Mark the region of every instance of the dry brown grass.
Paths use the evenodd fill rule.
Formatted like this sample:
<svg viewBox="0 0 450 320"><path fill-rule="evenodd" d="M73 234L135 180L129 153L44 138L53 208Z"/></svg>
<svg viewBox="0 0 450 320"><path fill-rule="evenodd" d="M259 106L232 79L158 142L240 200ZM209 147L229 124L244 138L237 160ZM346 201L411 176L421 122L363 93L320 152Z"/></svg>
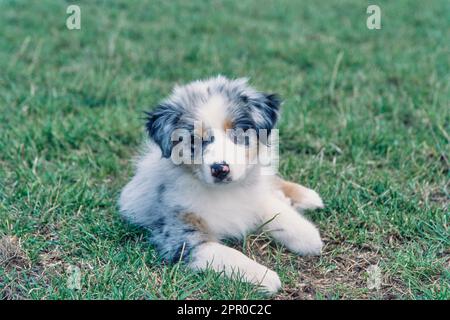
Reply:
<svg viewBox="0 0 450 320"><path fill-rule="evenodd" d="M29 297L29 293L25 292L22 285L24 281L33 281L45 284L50 275L60 274L64 271L66 267L61 258L61 253L57 250L49 252L42 252L39 257L36 263L32 263L31 259L22 245L21 239L15 236L4 235L0 239L0 267L11 277L8 282L0 276L0 299L8 300L13 299L23 299Z"/></svg>
<svg viewBox="0 0 450 320"><path fill-rule="evenodd" d="M19 238L15 236L4 236L0 238L0 267L5 268L7 271L13 268L18 269L25 269L31 267L31 263L26 253L22 248L21 242Z"/></svg>
<svg viewBox="0 0 450 320"><path fill-rule="evenodd" d="M283 284L283 290L273 299L298 299L307 300L320 298L329 299L396 299L405 294L406 288L397 275L382 274L381 286L377 289L369 289L367 284L368 270L370 266L378 265L383 262L383 257L378 248L367 245L361 247L346 243L343 239L332 239L324 237L325 246L321 256L315 257L304 257L296 256L285 249L277 245L265 234L248 236L244 252L250 257L279 272L282 278L287 278L292 280ZM285 271L286 277L282 276Z"/></svg>
<svg viewBox="0 0 450 320"><path fill-rule="evenodd" d="M31 265L31 261L26 253L22 248L21 242L19 238L14 236L9 236L5 235L0 238L0 268L4 269L6 272L10 272L13 270L19 272L30 269ZM23 295L21 293L15 285L13 289L10 285L8 285L7 281L0 276L0 298L8 300L11 299L21 299Z"/></svg>

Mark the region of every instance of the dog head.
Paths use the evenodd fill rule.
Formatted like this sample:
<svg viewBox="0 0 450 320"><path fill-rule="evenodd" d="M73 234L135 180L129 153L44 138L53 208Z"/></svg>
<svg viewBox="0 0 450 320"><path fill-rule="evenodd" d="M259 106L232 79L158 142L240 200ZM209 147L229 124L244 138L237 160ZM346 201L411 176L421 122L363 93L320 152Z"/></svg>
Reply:
<svg viewBox="0 0 450 320"><path fill-rule="evenodd" d="M222 184L245 179L253 168L258 165L257 159L261 145L268 146L270 134L276 123L279 115L279 108L281 101L277 95L258 92L247 84L247 79L230 80L224 77L220 76L207 80L193 82L184 86L176 86L171 95L148 114L146 127L151 139L159 145L163 157L172 159L175 164L184 166L203 182L211 184Z"/></svg>

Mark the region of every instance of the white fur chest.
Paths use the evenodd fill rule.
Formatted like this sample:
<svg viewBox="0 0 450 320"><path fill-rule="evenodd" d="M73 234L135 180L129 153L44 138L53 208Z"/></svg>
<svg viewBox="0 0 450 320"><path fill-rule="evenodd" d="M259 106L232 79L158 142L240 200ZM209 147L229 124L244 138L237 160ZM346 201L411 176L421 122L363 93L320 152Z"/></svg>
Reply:
<svg viewBox="0 0 450 320"><path fill-rule="evenodd" d="M232 184L220 187L200 185L194 182L187 187L181 180L177 188L177 194L182 197L185 205L195 214L204 220L210 230L216 237L221 238L233 237L240 238L248 232L263 223L262 218L263 210L261 205L263 201L268 195L269 190L264 182L248 186Z"/></svg>

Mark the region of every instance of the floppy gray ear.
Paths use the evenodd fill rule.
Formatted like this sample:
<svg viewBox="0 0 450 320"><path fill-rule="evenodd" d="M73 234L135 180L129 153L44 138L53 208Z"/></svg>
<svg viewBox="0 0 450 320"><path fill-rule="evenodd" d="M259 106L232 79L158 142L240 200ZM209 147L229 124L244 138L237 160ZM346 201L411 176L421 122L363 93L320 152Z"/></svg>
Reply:
<svg viewBox="0 0 450 320"><path fill-rule="evenodd" d="M154 111L146 113L147 115L146 129L151 139L153 139L159 146L162 152L163 157L168 158L171 156L172 149L173 145L172 143L171 136L181 116L181 112L175 107L168 103L161 103L156 107Z"/></svg>
<svg viewBox="0 0 450 320"><path fill-rule="evenodd" d="M270 130L275 126L279 116L279 109L282 102L281 98L276 94L270 94L262 93L259 97L250 101L251 104L258 116L255 116L254 119L257 129L266 129L270 134Z"/></svg>

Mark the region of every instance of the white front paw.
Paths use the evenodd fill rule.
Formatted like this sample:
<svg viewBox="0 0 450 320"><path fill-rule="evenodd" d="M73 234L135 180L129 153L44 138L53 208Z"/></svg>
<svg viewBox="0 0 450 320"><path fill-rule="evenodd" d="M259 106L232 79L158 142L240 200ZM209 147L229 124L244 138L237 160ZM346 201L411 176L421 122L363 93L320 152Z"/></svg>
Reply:
<svg viewBox="0 0 450 320"><path fill-rule="evenodd" d="M324 206L323 202L321 198L317 192L311 189L305 188L302 193L302 196L301 201L295 201L291 204L297 209L304 210L308 209L312 209L323 208Z"/></svg>
<svg viewBox="0 0 450 320"><path fill-rule="evenodd" d="M276 272L273 271L269 269L265 269L267 270L263 274L258 277L261 278L257 280L257 284L261 287L262 291L263 291L269 294L273 294L277 292L281 287L281 282L279 277Z"/></svg>
<svg viewBox="0 0 450 320"><path fill-rule="evenodd" d="M323 246L323 242L318 231L315 227L312 227L307 230L301 230L304 231L299 234L299 238L295 246L295 250L298 254L303 255L320 255Z"/></svg>

